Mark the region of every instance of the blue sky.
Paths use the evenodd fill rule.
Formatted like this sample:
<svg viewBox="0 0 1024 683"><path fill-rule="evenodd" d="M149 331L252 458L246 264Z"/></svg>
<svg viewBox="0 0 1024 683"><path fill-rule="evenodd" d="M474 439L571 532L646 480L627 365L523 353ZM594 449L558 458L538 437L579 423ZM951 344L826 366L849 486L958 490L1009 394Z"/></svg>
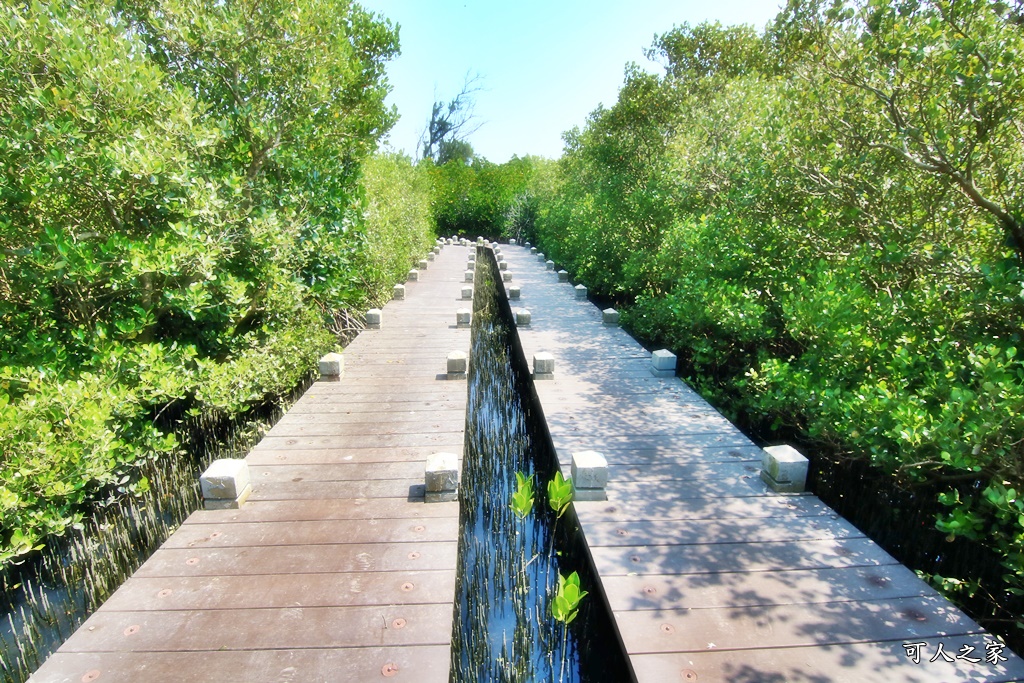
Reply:
<svg viewBox="0 0 1024 683"><path fill-rule="evenodd" d="M562 152L562 132L585 123L586 116L600 104L611 105L616 99L627 62L634 62L653 72L658 66L646 60L643 53L657 35L685 22L719 21L725 24L747 23L760 29L777 14L781 0L636 0L629 2L618 0L359 0L362 6L399 24L402 55L388 65L388 77L393 89L388 101L396 105L402 118L390 134L389 145L414 157L419 139L425 127L433 100L448 100L459 91L467 74L480 74L483 90L475 95L476 121L481 127L468 138L477 153L496 163L528 154L557 158Z"/></svg>

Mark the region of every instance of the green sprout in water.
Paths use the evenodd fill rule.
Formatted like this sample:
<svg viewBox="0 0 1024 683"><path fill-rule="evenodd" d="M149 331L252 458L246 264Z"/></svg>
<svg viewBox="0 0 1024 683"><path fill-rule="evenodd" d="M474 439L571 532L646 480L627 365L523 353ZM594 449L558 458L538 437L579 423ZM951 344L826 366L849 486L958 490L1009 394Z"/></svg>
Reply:
<svg viewBox="0 0 1024 683"><path fill-rule="evenodd" d="M525 519L531 512L534 502L534 491L533 476L517 471L515 474L517 482L517 489L512 498L511 507L515 514L521 519Z"/></svg>
<svg viewBox="0 0 1024 683"><path fill-rule="evenodd" d="M557 516L559 519L567 509L573 498L573 490L571 480L565 479L561 472L557 471L554 478L548 484L548 498L551 508L557 512Z"/></svg>
<svg viewBox="0 0 1024 683"><path fill-rule="evenodd" d="M559 574L559 582L557 592L552 605L552 616L557 620L567 625L573 621L578 614L578 608L581 601L589 592L580 590L580 580L576 571L565 577Z"/></svg>

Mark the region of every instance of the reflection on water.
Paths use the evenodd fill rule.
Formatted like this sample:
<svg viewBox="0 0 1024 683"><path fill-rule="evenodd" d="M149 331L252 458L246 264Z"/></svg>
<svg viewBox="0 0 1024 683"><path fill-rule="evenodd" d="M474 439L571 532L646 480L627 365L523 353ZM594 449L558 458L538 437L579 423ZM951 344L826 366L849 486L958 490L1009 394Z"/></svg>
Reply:
<svg viewBox="0 0 1024 683"><path fill-rule="evenodd" d="M469 376L466 436L460 500L462 520L452 648L451 681L622 681L630 678L598 591L577 528L573 511L557 520L547 504L546 487L555 470L548 438L529 393L525 365L514 348L510 330L500 305L491 258L480 258L477 267ZM592 592L582 602L579 617L568 627L552 618L550 605L557 587L559 570L563 575L579 571L584 589ZM516 486L516 470L533 476L536 499L532 513L523 521L509 507Z"/></svg>

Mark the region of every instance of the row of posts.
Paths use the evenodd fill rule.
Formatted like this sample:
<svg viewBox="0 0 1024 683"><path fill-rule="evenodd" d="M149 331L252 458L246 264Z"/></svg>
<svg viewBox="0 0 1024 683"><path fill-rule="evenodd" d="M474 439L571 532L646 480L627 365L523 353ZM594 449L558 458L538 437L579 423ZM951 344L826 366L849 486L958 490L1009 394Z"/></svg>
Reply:
<svg viewBox="0 0 1024 683"><path fill-rule="evenodd" d="M242 459L218 459L200 477L205 509L237 508L245 502L252 490L247 464ZM782 493L802 493L805 489L809 460L789 445L763 448L761 479L773 490ZM608 481L607 459L596 450L572 453L571 472L575 501L606 500L605 488ZM425 468L425 502L456 501L458 494L458 457L451 453L442 452L429 455ZM652 352L650 371L656 378L675 377L677 357L666 348ZM339 353L329 353L319 361L321 381L339 381L344 373L344 356ZM418 281L420 270L426 270L430 261L434 261L444 245L457 244L468 247L472 242L454 237L437 240L436 247L407 274L407 282ZM446 380L466 379L469 357L462 351L451 351L446 360ZM550 380L554 378L555 357L550 353L540 351L533 356L533 380ZM511 282L512 275L498 245L492 245L479 236L476 245L492 247L503 282ZM382 310L374 308L366 312L366 329L381 329ZM527 241L523 247L545 264L546 271L554 271L556 264ZM609 327L619 327L619 314L614 308L602 310L602 325ZM470 328L472 315L471 309L459 308L456 312L456 325L460 328ZM515 310L516 327L527 328L531 325L531 312L526 308ZM475 255L470 252L464 282L474 283ZM587 287L578 283L573 289L577 300L587 300ZM393 299L404 300L406 292L404 284L394 286ZM461 296L464 301L473 299L473 287L469 285L462 288ZM522 294L519 286L509 286L509 299L518 300ZM569 282L567 270L558 270L558 282ZM510 247L516 245L516 240L509 240Z"/></svg>

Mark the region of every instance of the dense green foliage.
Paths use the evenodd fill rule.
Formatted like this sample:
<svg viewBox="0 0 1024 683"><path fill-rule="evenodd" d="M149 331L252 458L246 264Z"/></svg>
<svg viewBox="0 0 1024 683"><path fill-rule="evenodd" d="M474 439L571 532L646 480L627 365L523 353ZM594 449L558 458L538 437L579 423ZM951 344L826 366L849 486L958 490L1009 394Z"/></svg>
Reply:
<svg viewBox="0 0 1024 683"><path fill-rule="evenodd" d="M380 299L430 240L426 181L406 158L377 157L364 164L396 117L385 105L384 62L398 51L395 29L347 0L255 0L212 4L195 0L88 0L83 3L4 2L0 10L0 337L0 562L17 557L80 519L86 502L148 484L132 475L140 462L176 452L176 439L153 424L164 411L235 415L289 390L337 340L327 331L335 310L361 310Z"/></svg>
<svg viewBox="0 0 1024 683"><path fill-rule="evenodd" d="M457 156L437 165L425 163L432 181L432 215L438 234L446 235L483 236L493 240L502 237L515 237L523 232L523 224L532 223L537 195L532 190L541 172L551 163L536 157L514 157L504 164L495 164L472 154L471 148L462 150Z"/></svg>
<svg viewBox="0 0 1024 683"><path fill-rule="evenodd" d="M940 530L978 540L997 554L1006 570L1003 584L982 586L970 575L949 578L945 585L986 592L1012 608L1024 590L1024 371L1020 325L1024 309L1021 230L1024 156L1024 27L1006 4L987 0L825 1L793 0L764 33L712 24L678 27L658 38L649 54L666 68L663 76L630 69L615 106L595 110L583 129L570 131L556 177L542 196L532 238L595 294L622 302L625 322L643 337L679 353L686 377L718 405L768 436L800 434L823 449L871 461L907 484L943 485Z"/></svg>

